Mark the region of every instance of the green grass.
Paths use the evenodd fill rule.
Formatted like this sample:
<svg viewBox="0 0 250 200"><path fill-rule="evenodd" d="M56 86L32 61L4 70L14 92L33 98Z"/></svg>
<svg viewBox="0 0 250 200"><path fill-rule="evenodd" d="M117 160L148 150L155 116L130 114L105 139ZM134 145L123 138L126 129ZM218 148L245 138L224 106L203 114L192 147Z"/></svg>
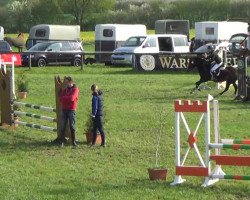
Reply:
<svg viewBox="0 0 250 200"><path fill-rule="evenodd" d="M203 178L187 177L187 183L174 188L169 185L174 179L175 166L174 161L174 119L173 100L178 99L205 99L208 93L214 95L219 92L215 89L202 91L191 95L190 91L198 78L197 74L181 72L135 72L130 68L105 67L101 65L88 66L82 71L72 67L59 67L33 68L29 71L25 68L17 68L17 74L23 70L29 79L29 95L25 102L44 105L55 106L54 97L54 86L53 79L55 75L65 76L71 75L80 89L80 94L77 115L77 133L80 147L73 149L69 146L62 148L49 144L57 136L53 133L21 127L14 129L1 130L0 153L0 191L1 199L120 199L134 200L143 199L206 199L210 200L225 199L250 199L250 184L246 181L221 181L210 188L202 188ZM220 97L220 129L222 138L249 138L249 115L250 104L233 101L233 90ZM97 83L104 92L106 117L105 129L107 140L107 148L89 148L85 142L84 131L91 103L90 84ZM154 156L155 144L159 127L159 113L163 111L163 133L159 151L160 159L160 165L167 167L169 171L167 181L152 182L148 180L147 168L154 165ZM250 175L250 169L246 167L223 167L228 174L235 174ZM198 136L198 145L204 153L204 129L202 126ZM198 115L186 115L191 129L195 129ZM241 151L223 150L225 154L249 155L248 151ZM187 134L183 132L182 142L183 146L182 155L187 146ZM193 152L188 158L188 163L197 164L197 158ZM28 120L34 123L39 123L40 121L22 117L22 120ZM50 123L41 121L42 124L51 125ZM215 84L211 83L210 87L215 88Z"/></svg>

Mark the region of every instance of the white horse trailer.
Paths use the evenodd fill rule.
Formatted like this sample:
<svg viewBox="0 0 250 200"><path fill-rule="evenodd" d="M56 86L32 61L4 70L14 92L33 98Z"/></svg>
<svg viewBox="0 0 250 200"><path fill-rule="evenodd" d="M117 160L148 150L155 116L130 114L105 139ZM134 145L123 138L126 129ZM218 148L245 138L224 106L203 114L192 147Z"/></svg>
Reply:
<svg viewBox="0 0 250 200"><path fill-rule="evenodd" d="M111 63L111 57L112 53L116 48L121 47L128 38L132 36L146 36L147 34L145 25L136 24L132 25L122 24L99 24L95 26L95 50L97 53L95 56L95 58L97 62L101 62L107 64ZM108 54L101 54L106 52ZM112 52L109 55L108 52ZM99 51L100 54L98 54Z"/></svg>
<svg viewBox="0 0 250 200"><path fill-rule="evenodd" d="M234 34L239 33L248 33L248 23L243 22L225 21L219 21L221 22L215 21L206 21L204 22L196 22L195 25L195 39L207 42L217 43L217 44L225 41L229 41L230 37Z"/></svg>
<svg viewBox="0 0 250 200"><path fill-rule="evenodd" d="M0 40L3 40L4 38L4 29L1 25L0 27Z"/></svg>
<svg viewBox="0 0 250 200"><path fill-rule="evenodd" d="M80 41L80 26L78 25L53 25L45 24L41 24L39 25L33 26L30 30L28 39L26 43L27 50L33 46L37 43L45 41Z"/></svg>
<svg viewBox="0 0 250 200"><path fill-rule="evenodd" d="M155 34L182 34L187 36L187 37L189 41L189 28L190 30L189 20L174 20L168 19L170 20L159 20L155 21Z"/></svg>

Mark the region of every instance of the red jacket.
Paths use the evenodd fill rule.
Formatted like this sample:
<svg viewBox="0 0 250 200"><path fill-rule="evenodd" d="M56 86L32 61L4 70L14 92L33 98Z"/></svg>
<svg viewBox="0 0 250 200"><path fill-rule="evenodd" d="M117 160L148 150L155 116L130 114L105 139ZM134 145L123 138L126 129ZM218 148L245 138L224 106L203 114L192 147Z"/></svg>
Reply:
<svg viewBox="0 0 250 200"><path fill-rule="evenodd" d="M76 85L74 85L70 88L68 87L64 89L63 90L60 95L60 98L59 98L62 105L62 109L65 110L76 110L77 106L77 105L79 90Z"/></svg>

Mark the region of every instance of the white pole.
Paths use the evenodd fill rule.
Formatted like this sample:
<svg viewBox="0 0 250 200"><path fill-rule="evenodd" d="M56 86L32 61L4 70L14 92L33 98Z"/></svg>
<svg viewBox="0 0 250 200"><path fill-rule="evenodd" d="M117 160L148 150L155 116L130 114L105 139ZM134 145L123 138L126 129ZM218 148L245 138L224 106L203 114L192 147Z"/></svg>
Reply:
<svg viewBox="0 0 250 200"><path fill-rule="evenodd" d="M219 143L220 139L219 130L219 109L218 100L214 100L213 103L214 119L214 131L215 143ZM215 149L215 155L219 155L220 154L220 150L219 149Z"/></svg>
<svg viewBox="0 0 250 200"><path fill-rule="evenodd" d="M12 97L11 99L16 99L15 90L15 83L14 79L15 81L14 72L15 63L16 59L15 56L12 56L12 60L11 75L11 85L10 86L12 91L11 96L12 94L11 98Z"/></svg>

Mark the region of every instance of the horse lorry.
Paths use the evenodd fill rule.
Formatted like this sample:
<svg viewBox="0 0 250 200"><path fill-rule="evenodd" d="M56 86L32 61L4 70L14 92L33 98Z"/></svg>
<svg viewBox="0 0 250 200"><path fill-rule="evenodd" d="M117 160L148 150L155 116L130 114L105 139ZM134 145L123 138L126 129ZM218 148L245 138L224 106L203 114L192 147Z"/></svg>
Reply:
<svg viewBox="0 0 250 200"><path fill-rule="evenodd" d="M190 30L189 20L174 20L169 19L165 20L156 20L155 23L155 34L182 34L187 36L187 37L189 41L189 28Z"/></svg>
<svg viewBox="0 0 250 200"><path fill-rule="evenodd" d="M146 36L147 34L146 26L145 25L137 24L97 24L95 27L95 60L100 63L110 64L111 62L111 56L113 51L118 48L122 46L129 37L134 36Z"/></svg>
<svg viewBox="0 0 250 200"><path fill-rule="evenodd" d="M196 22L195 25L195 38L193 42L194 42L194 49L196 49L205 44L209 43L218 44L222 42L229 42L230 39L232 35L239 33L248 33L248 23L244 22L228 21L206 21L202 22Z"/></svg>
<svg viewBox="0 0 250 200"><path fill-rule="evenodd" d="M1 25L0 27L0 40L3 40L4 38L4 29Z"/></svg>
<svg viewBox="0 0 250 200"><path fill-rule="evenodd" d="M26 44L27 49L29 49L37 43L48 41L76 41L80 42L80 26L78 25L54 25L44 24L40 24L34 26L30 29L28 38Z"/></svg>

